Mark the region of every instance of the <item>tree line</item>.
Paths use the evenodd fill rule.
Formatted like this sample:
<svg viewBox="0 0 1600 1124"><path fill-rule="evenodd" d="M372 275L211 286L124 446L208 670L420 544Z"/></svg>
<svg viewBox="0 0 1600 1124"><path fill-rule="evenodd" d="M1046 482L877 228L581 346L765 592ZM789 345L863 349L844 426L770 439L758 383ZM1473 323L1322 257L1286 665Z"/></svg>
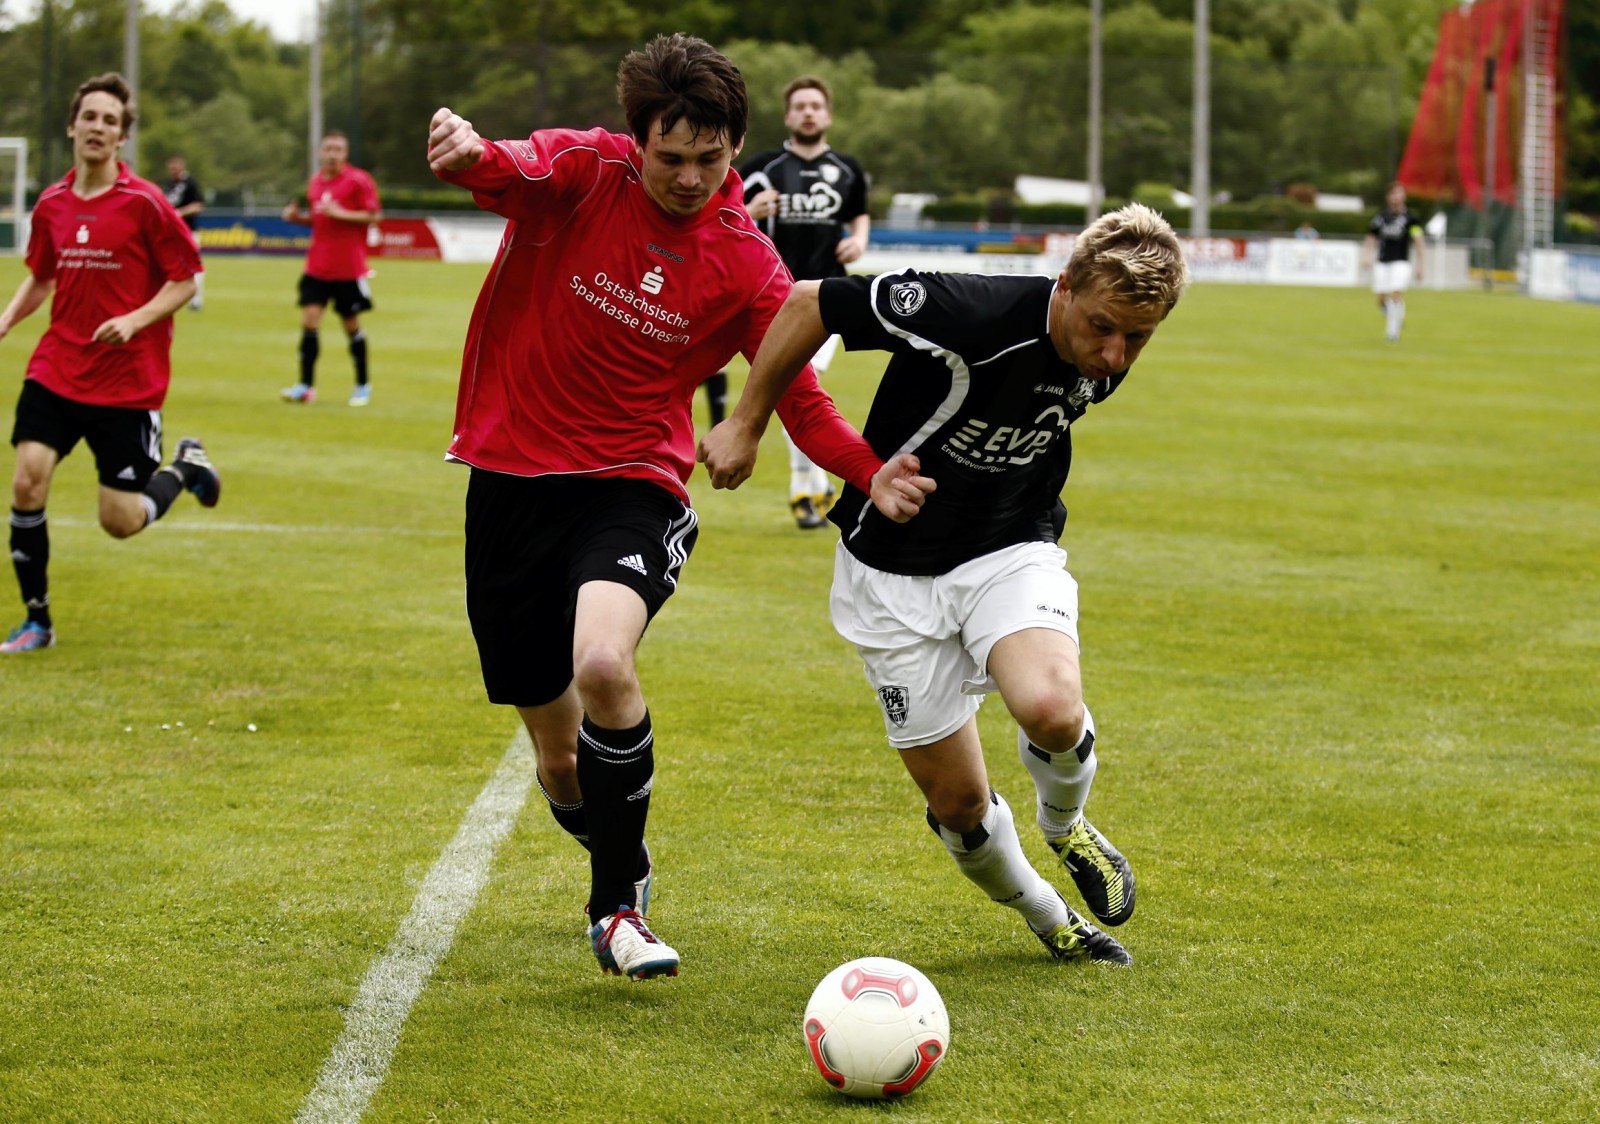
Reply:
<svg viewBox="0 0 1600 1124"><path fill-rule="evenodd" d="M783 139L781 89L795 74L818 73L834 86L836 123L829 140L864 159L879 192L1002 193L1019 173L1078 178L1086 176L1089 0L816 0L804 5L754 5L711 0L667 0L648 6L627 0L461 0L433 5L400 0L327 0L323 28L323 121L350 134L354 155L395 198L436 187L420 156L424 124L438 104L451 104L490 136L519 136L548 125L623 127L612 93L620 55L661 30L689 30L710 40L741 65L752 95L750 145L758 149ZM1397 167L1432 55L1440 13L1457 0L1211 0L1211 185L1240 199L1278 191L1291 182L1374 198ZM139 172L157 178L166 155L179 150L218 202L274 203L303 186L307 168L309 47L275 41L265 28L236 17L224 0L189 0L168 15L146 13L141 21ZM1190 168L1193 0L1103 0L1103 171L1108 195L1126 197L1153 185L1187 186ZM122 67L123 0L40 0L26 16L0 8L0 132L33 139L30 174L36 185L58 178L71 162L63 126L72 88L87 75ZM1600 6L1571 4L1569 190L1578 209L1600 210Z"/></svg>

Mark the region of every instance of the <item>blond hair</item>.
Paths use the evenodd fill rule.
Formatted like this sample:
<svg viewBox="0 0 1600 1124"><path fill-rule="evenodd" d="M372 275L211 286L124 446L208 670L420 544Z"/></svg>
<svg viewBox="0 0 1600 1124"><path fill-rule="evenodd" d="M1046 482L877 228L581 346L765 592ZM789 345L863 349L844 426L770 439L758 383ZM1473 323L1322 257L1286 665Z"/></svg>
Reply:
<svg viewBox="0 0 1600 1124"><path fill-rule="evenodd" d="M1188 273L1177 238L1170 224L1156 211L1140 203L1133 203L1103 215L1078 236L1066 268L1068 287L1075 292L1096 292L1137 307L1160 307L1165 316L1176 304L1188 282Z"/></svg>

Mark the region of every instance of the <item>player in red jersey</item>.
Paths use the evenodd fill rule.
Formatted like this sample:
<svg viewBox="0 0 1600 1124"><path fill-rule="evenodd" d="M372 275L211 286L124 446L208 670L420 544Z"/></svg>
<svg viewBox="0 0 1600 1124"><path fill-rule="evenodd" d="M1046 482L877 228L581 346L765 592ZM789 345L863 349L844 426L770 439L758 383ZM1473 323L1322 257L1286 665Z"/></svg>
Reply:
<svg viewBox="0 0 1600 1124"><path fill-rule="evenodd" d="M621 62L617 91L631 132L543 130L524 140L486 142L457 113L441 108L429 124L429 165L441 178L472 190L479 205L510 220L473 314L467 337L450 458L470 465L466 534L467 605L491 702L516 705L536 747L539 784L558 823L591 851L590 942L604 970L638 979L677 974L679 958L644 922L651 871L644 833L654 773L652 727L633 658L648 623L675 589L698 529L685 485L694 466L693 395L700 383L738 352L751 357L792 285L780 258L743 210L740 180L729 168L744 139L749 104L739 69L702 40L674 34L657 38ZM838 414L808 368L777 407L785 425L812 457L863 490L887 517L909 519L930 485L906 456L884 463Z"/></svg>
<svg viewBox="0 0 1600 1124"><path fill-rule="evenodd" d="M342 320L354 366L355 386L348 405L364 406L371 402L366 339L358 316L373 308L366 255L368 227L382 217L376 184L368 173L348 163L349 141L343 132L331 131L321 140L319 151L321 166L307 184L307 210L293 200L283 209L283 220L312 226L311 242L299 288L298 302L301 308L300 382L281 391L286 401L308 404L315 399L315 368L319 353L319 327L326 307L331 301Z"/></svg>
<svg viewBox="0 0 1600 1124"><path fill-rule="evenodd" d="M29 272L0 317L0 339L54 293L49 326L29 360L11 440L17 451L10 522L10 547L28 617L0 646L0 654L48 648L56 641L48 594L49 543L45 507L56 465L83 439L95 455L99 477L99 521L116 539L132 536L160 518L184 489L194 492L206 507L216 505L221 484L198 439L182 438L173 463L161 469L161 411L170 378L171 315L193 296L201 259L188 229L156 185L134 176L117 157L136 116L131 89L121 75L112 73L90 79L77 88L67 122L75 165L63 180L42 192L34 209L27 258Z"/></svg>

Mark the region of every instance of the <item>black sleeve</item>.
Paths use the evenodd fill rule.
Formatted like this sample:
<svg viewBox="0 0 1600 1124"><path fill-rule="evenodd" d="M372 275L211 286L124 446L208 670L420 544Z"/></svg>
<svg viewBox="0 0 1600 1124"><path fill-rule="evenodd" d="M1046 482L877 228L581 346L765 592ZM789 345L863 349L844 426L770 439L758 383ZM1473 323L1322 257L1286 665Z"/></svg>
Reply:
<svg viewBox="0 0 1600 1124"><path fill-rule="evenodd" d="M832 334L839 334L847 350L895 350L898 340L883 327L873 312L871 301L871 286L875 278L868 276L854 275L821 280L819 291L819 307L825 327Z"/></svg>
<svg viewBox="0 0 1600 1124"><path fill-rule="evenodd" d="M765 170L778 153L774 151L765 151L750 157L738 170L744 185L744 201L747 205L751 199L761 191L774 186L767 177Z"/></svg>

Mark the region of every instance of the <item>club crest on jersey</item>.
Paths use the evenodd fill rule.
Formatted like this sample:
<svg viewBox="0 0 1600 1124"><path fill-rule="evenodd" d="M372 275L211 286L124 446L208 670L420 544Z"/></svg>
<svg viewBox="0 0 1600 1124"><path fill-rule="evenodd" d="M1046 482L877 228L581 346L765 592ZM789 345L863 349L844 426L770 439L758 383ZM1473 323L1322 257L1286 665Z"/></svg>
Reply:
<svg viewBox="0 0 1600 1124"><path fill-rule="evenodd" d="M897 728L905 728L908 716L909 692L907 687L895 685L880 687L878 691L887 718Z"/></svg>
<svg viewBox="0 0 1600 1124"><path fill-rule="evenodd" d="M822 177L827 183L832 184L836 183L840 176L840 172L839 168L830 164L821 166L820 170Z"/></svg>
<svg viewBox="0 0 1600 1124"><path fill-rule="evenodd" d="M890 299L893 310L898 316L910 316L922 307L926 299L926 291L920 282L913 281L892 285L890 291Z"/></svg>

